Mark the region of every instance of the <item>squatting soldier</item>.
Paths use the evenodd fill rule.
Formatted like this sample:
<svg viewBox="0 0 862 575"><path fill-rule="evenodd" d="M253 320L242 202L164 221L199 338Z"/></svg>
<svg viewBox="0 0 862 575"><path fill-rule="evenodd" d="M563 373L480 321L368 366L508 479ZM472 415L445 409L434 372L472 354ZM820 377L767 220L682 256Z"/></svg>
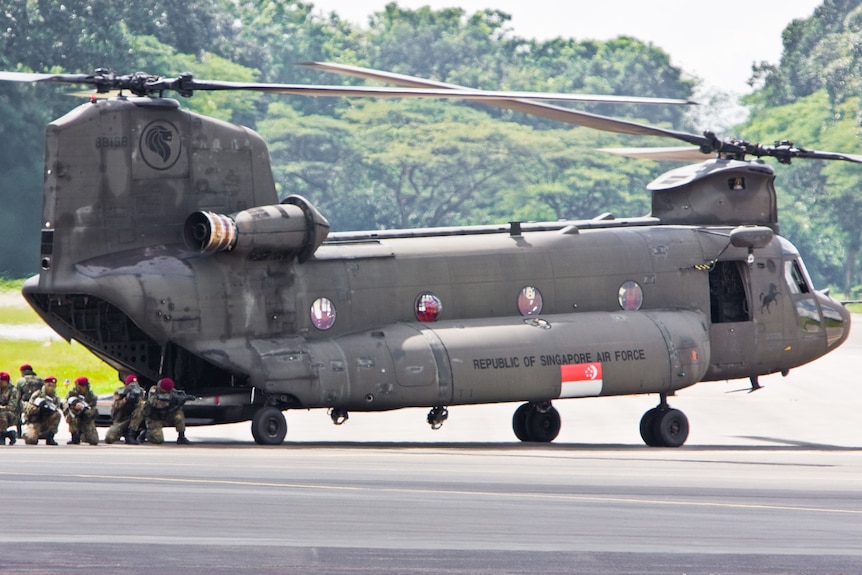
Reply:
<svg viewBox="0 0 862 575"><path fill-rule="evenodd" d="M98 433L96 429L95 420L97 411L96 407L98 399L94 392L90 390L90 385L87 377L81 376L76 379L74 387L69 390L63 409L71 435L71 439L67 444L80 444L82 440L93 445L97 445L99 440Z"/></svg>
<svg viewBox="0 0 862 575"><path fill-rule="evenodd" d="M146 401L143 390L140 386L136 376L132 374L127 376L125 380L125 385L119 388L114 392L111 415L112 419L112 424L105 437L105 442L110 444L115 442L124 435L126 444L138 444L137 436L142 427L143 421L143 412Z"/></svg>
<svg viewBox="0 0 862 575"><path fill-rule="evenodd" d="M37 375L30 364L24 364L19 367L21 375L16 384L19 398L19 411L18 416L19 420L16 424L19 437L22 433L21 424L21 415L25 407L26 403L30 398L34 392L39 391L43 385L43 379Z"/></svg>
<svg viewBox="0 0 862 575"><path fill-rule="evenodd" d="M25 443L29 445L36 445L40 438L44 438L47 445L58 445L54 438L58 430L61 417L60 402L56 395L56 385L57 381L55 377L51 376L45 378L41 389L33 393L24 406L24 416L25 422L23 432Z"/></svg>
<svg viewBox="0 0 862 575"><path fill-rule="evenodd" d="M185 436L185 421L182 406L189 397L175 388L175 382L169 378L163 378L154 386L150 388L144 410L144 415L147 429L146 440L156 444L164 443L163 426L174 426L178 433L177 444L189 444L190 442Z"/></svg>
<svg viewBox="0 0 862 575"><path fill-rule="evenodd" d="M20 406L18 390L16 386L12 385L9 374L5 372L0 372L0 444L5 445L7 436L11 445L15 445L17 437L16 429L8 430L9 427L13 427L20 424Z"/></svg>

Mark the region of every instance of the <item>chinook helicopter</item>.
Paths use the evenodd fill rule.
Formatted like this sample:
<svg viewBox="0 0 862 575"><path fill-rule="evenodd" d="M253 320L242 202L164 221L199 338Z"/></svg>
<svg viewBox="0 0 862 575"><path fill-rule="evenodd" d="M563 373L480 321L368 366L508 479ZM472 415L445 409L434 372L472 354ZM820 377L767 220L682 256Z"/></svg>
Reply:
<svg viewBox="0 0 862 575"><path fill-rule="evenodd" d="M675 131L552 105L537 100L583 100L597 97L483 91L391 73L329 63L311 63L311 68L391 83L398 87L311 86L202 81L192 77L116 76L101 69L92 75L1 73L0 80L83 84L122 95L81 105L47 126L40 273L24 284L23 295L44 320L66 340L75 339L123 374L134 373L149 384L170 375L199 399L185 404L190 423L250 422L257 444L281 444L287 433L285 410L324 408L334 424L345 424L351 412L427 407L430 427L441 427L452 405L519 402L512 419L513 434L523 442L553 442L562 423L553 401L569 398L655 393L660 400L639 422L645 444L678 448L689 436L687 416L667 403L676 391L704 381L749 378L754 388L760 375L789 371L837 348L849 335L850 316L841 303L814 289L796 247L779 235L773 168L759 158L862 161L860 156L807 150L786 142L768 146ZM557 222L331 233L326 218L306 199L295 194L278 201L266 145L254 131L184 110L162 93L231 89L303 95L460 98L600 130L677 139L692 147L615 151L659 159L710 159L670 171L651 183L652 203L649 216ZM616 97L621 102L685 103Z"/></svg>

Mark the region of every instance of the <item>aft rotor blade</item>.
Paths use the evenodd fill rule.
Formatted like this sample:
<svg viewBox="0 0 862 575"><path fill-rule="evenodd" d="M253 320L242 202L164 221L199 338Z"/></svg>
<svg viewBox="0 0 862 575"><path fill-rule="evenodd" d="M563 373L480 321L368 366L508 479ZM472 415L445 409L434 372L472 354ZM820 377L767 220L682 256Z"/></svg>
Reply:
<svg viewBox="0 0 862 575"><path fill-rule="evenodd" d="M488 105L512 110L561 122L595 129L603 131L636 135L647 135L672 138L698 146L712 146L712 141L702 136L660 128L653 126L531 101L524 99L502 99L482 102ZM407 87L416 87L441 88L453 90L470 90L463 86L371 69L328 62L310 62L299 65L312 69L356 77L387 82ZM695 103L685 100L691 104Z"/></svg>
<svg viewBox="0 0 862 575"><path fill-rule="evenodd" d="M598 95L503 91L484 91L468 89L402 88L385 87L284 84L197 80L187 73L176 78L164 78L141 73L118 77L102 69L91 75L75 74L43 74L12 72L0 72L0 81L33 82L51 81L55 82L94 85L101 92L112 90L128 90L136 95L142 96L156 94L170 90L185 96L191 96L194 91L211 91L238 90L301 96L406 98L412 97L458 99L485 101L513 98L517 99L638 104L685 105L693 103L686 100L666 98L650 98L609 95Z"/></svg>
<svg viewBox="0 0 862 575"><path fill-rule="evenodd" d="M609 95L592 95L543 92L495 91L461 89L405 88L397 88L366 86L348 86L250 83L196 80L183 84L184 88L194 90L244 90L289 95L351 97L375 97L404 98L409 97L478 100L520 99L588 102L647 104L692 104L686 100L663 98L645 98Z"/></svg>

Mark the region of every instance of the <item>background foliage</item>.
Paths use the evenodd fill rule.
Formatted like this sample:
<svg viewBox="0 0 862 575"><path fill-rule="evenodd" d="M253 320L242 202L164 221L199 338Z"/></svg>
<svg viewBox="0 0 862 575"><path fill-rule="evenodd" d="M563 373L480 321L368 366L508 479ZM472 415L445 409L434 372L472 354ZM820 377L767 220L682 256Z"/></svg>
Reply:
<svg viewBox="0 0 862 575"><path fill-rule="evenodd" d="M301 83L350 83L295 65L316 59L355 64L480 88L602 93L689 98L697 89L658 47L626 36L603 42L562 38L540 41L513 35L507 14L493 9L471 13L458 9L404 9L392 3L362 28L316 11L312 3L290 0L157 0L143 4L106 1L7 0L0 14L0 69L24 71L87 72L103 66L122 74L139 70L173 76L188 70L201 78ZM643 186L672 165L607 156L593 150L603 146L668 144L574 128L508 111L436 101L386 101L198 93L183 106L259 130L269 143L280 194L305 194L329 218L335 230L427 226L593 217L607 210L618 215L644 215L650 199ZM754 66L749 121L732 129L734 135L758 142L791 139L808 148L858 153L862 67L862 11L859 0L826 0L810 19L794 21L783 33L784 53L780 64ZM798 162L778 169L781 231L801 249L816 283L858 293L862 199L858 193L862 171L859 166ZM80 102L54 86L3 85L0 89L0 202L8 208L0 212L0 274L21 278L37 271L44 124ZM590 105L580 109L694 131L716 126L697 125L704 112L687 113L679 107ZM709 103L722 103L714 93Z"/></svg>

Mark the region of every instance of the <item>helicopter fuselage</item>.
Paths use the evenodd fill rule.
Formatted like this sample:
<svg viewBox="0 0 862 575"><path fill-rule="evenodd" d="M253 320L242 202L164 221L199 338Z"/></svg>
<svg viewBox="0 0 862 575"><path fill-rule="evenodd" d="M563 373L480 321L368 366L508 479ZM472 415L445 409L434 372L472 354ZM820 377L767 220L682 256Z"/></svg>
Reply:
<svg viewBox="0 0 862 575"><path fill-rule="evenodd" d="M249 391L247 405L218 412L208 422L245 420L262 404L282 409L326 407L343 412L520 401L542 406L558 398L650 393L666 395L699 382L785 372L819 357L841 344L849 333L849 316L840 303L814 290L795 247L770 229L772 199L749 221L737 221L736 205L722 220L698 224L688 207L699 191L660 196L667 216L611 220L424 230L328 234L328 222L305 200L294 196L278 202L265 143L250 130L180 110L172 100L114 99L81 106L48 127L40 273L23 288L28 301L59 334L79 341L122 373L134 372L147 383L169 374L198 397ZM704 176L726 183L725 173Z"/></svg>

